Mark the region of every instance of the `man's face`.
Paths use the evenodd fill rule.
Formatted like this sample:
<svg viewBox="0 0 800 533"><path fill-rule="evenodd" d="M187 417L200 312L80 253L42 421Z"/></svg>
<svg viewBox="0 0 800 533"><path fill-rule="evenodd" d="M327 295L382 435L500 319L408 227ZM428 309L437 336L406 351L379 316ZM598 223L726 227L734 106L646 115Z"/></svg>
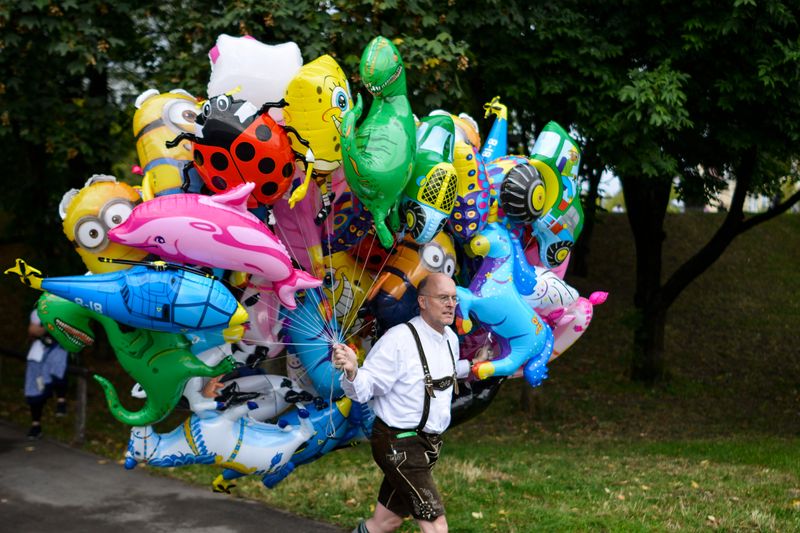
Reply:
<svg viewBox="0 0 800 533"><path fill-rule="evenodd" d="M443 328L453 323L455 315L456 299L456 286L453 280L446 276L441 274L430 274L431 277L425 288L419 295L420 314L426 322L438 331L443 331Z"/></svg>

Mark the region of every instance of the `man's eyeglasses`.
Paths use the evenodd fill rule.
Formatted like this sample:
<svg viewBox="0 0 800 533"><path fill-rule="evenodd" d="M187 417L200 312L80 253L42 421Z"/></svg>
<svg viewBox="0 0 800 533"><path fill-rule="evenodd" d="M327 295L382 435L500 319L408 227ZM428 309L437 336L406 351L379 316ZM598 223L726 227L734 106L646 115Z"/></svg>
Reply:
<svg viewBox="0 0 800 533"><path fill-rule="evenodd" d="M450 302L454 304L458 304L459 300L458 296L441 295L435 296L427 294L420 294L423 296L436 299L443 305L445 305Z"/></svg>

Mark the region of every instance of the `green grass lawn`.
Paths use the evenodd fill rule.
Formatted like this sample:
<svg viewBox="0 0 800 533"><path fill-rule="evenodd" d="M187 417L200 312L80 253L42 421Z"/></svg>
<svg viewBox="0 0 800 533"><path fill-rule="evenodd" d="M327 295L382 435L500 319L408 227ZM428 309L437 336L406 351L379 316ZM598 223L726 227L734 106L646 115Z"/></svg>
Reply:
<svg viewBox="0 0 800 533"><path fill-rule="evenodd" d="M449 431L436 474L445 497L451 531L800 531L800 350L796 341L800 327L800 216L782 216L738 238L718 263L686 290L671 310L665 337L670 380L656 388L645 388L628 380L633 267L633 249L625 215L605 215L596 228L588 279L567 279L585 295L594 290L609 290L609 300L595 310L595 319L583 339L550 365L550 379L533 391L521 379L506 383L488 410L476 418ZM332 453L297 470L274 490L265 489L257 479L242 480L234 490L236 496L256 499L293 512L348 527L370 514L380 480L366 444ZM722 220L718 215L689 214L668 217L665 274L688 257ZM89 383L91 411L86 449L120 461L127 441L127 429L108 415L98 386ZM22 363L4 359L0 380L0 417L25 426L28 414L22 398ZM37 296L9 277L3 282L7 319L2 327L10 348L22 346L26 307ZM120 374L114 361L93 351L83 356L87 365L112 378L120 391L129 389L130 379ZM210 466L151 471L207 486L219 471ZM66 441L72 436L71 417L58 421L48 410L44 422L47 435ZM162 432L173 428L188 414L179 411L156 427ZM9 264L18 250L3 252ZM416 529L409 522L402 531Z"/></svg>

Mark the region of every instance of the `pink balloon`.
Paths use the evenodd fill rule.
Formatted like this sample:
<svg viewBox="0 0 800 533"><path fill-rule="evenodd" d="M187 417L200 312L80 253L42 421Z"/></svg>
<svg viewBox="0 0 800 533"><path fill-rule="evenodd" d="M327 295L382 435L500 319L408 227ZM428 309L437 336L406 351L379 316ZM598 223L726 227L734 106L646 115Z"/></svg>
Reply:
<svg viewBox="0 0 800 533"><path fill-rule="evenodd" d="M575 343L585 332L589 325L593 317L593 306L602 304L607 299L608 293L599 291L591 294L589 298L580 297L572 304L566 308L564 314L560 316L553 330L554 340L554 346L552 355L550 359L551 361L560 355Z"/></svg>
<svg viewBox="0 0 800 533"><path fill-rule="evenodd" d="M295 268L283 243L255 216L246 209L247 200L255 185L247 182L224 194L209 196L194 194L179 194L157 197L134 208L127 220L109 231L110 240L155 253L166 260L248 273L271 282L282 304L291 310L296 307L294 296L296 291L320 286L322 282L306 272Z"/></svg>

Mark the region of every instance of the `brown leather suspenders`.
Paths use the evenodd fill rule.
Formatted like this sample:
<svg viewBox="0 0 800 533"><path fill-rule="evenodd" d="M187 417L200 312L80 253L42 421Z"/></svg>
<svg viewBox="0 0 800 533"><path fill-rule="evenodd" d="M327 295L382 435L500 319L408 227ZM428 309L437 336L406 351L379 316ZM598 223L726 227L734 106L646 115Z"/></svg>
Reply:
<svg viewBox="0 0 800 533"><path fill-rule="evenodd" d="M416 429L417 433L423 431L428 419L430 407L430 398L435 397L434 388L434 381L431 376L420 338L414 326L409 322L405 323L410 329L416 343L424 374L424 379L425 391L423 409L421 420ZM456 368L454 356L448 338L447 343L453 365L453 370L452 381L455 393L458 394L458 385L456 375Z"/></svg>

